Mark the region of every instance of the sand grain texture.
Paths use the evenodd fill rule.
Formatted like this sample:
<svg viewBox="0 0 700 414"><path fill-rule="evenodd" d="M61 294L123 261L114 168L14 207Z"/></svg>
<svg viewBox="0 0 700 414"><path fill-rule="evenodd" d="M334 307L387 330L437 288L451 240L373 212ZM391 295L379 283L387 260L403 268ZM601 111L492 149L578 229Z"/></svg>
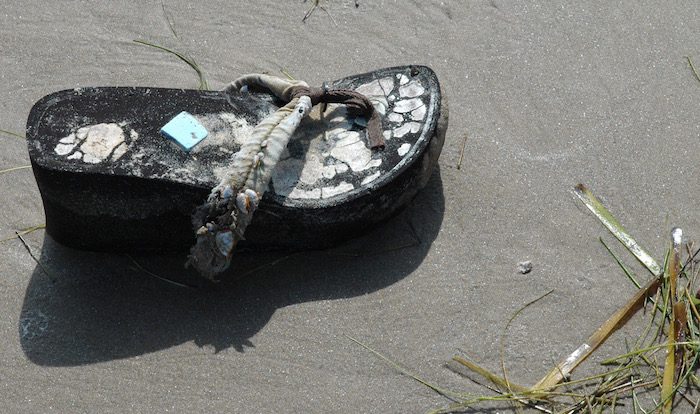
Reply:
<svg viewBox="0 0 700 414"><path fill-rule="evenodd" d="M202 67L212 88L219 88L242 73L286 70L312 84L397 64L427 64L436 71L450 100L450 125L438 172L410 208L374 232L331 251L298 254L238 281L195 291L174 287L140 273L127 257L67 250L38 231L25 238L53 275L44 275L17 240L0 244L0 397L6 412L422 412L448 403L433 392L393 370L344 336L353 336L445 387L473 392L481 390L442 366L460 348L486 368L499 369L497 346L501 330L513 311L552 288L555 292L516 319L508 336L507 354L511 380L532 385L621 305L634 290L596 239L605 232L575 201L570 191L577 182L587 183L641 244L661 261L669 228L680 225L689 238L700 239L700 150L700 84L690 71L684 56L692 55L700 65L700 5L694 1L621 2L617 7L599 2L411 1L330 1L329 9L338 27L319 9L302 25L306 5L298 1L164 1L178 37L172 34L160 3L4 1L0 9L0 128L22 132L31 104L52 91L83 86L129 85L196 88L195 72L171 55L131 42L140 38L190 54ZM43 221L43 207L30 169L1 175L0 238ZM1 136L0 169L29 164L25 144L19 139ZM183 273L179 259L153 257L136 259L150 270L175 277ZM281 256L250 255L233 264L246 272ZM601 358L623 351L622 337L635 333L626 328L599 351ZM526 275L516 273L517 262L531 259L534 270ZM461 170L456 169L465 132L469 135ZM375 255L369 253L414 244L403 249ZM412 225L422 243L415 246Z"/></svg>

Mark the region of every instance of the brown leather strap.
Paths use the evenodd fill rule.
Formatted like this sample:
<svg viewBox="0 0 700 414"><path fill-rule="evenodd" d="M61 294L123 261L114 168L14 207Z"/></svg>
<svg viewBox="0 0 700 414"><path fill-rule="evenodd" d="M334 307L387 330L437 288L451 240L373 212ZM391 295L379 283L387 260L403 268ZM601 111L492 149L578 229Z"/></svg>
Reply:
<svg viewBox="0 0 700 414"><path fill-rule="evenodd" d="M353 90L345 89L334 89L300 86L293 86L291 93L291 99L302 96L309 96L313 105L321 103L338 103L346 105L350 114L357 115L364 115L367 119L367 135L370 147L373 149L383 149L385 145L380 114L375 110L373 105L367 97Z"/></svg>

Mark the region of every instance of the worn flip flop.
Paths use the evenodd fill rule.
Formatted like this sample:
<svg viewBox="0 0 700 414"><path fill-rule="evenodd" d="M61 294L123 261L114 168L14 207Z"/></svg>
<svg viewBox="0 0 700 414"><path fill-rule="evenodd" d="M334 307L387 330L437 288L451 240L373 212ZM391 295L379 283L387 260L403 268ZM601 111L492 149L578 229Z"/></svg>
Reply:
<svg viewBox="0 0 700 414"><path fill-rule="evenodd" d="M27 125L29 154L46 213L46 230L55 240L72 248L107 251L144 251L185 250L195 242L191 216L196 207L202 204L221 181L221 175L259 122L285 104L268 91L252 88L245 93L138 87L87 87L57 92L40 99L31 110ZM283 248L304 249L325 247L359 234L404 207L427 182L440 153L447 124L447 109L436 74L426 66L407 66L384 69L331 82L327 89L353 89L369 98L380 117L385 149L373 151L367 143L364 116L351 114L343 104L329 104L322 114L319 104L298 127L278 163L245 236L245 245L254 248Z"/></svg>

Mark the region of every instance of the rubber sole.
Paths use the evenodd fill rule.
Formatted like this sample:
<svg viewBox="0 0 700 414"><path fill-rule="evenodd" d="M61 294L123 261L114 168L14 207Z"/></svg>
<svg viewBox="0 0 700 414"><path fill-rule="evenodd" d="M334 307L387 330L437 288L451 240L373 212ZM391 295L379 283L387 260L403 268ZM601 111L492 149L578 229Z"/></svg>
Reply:
<svg viewBox="0 0 700 414"><path fill-rule="evenodd" d="M30 159L46 211L46 230L57 242L78 249L105 251L186 251L195 241L190 216L219 182L218 176L254 126L281 105L262 90L233 96L224 92L136 87L101 87L66 90L47 95L35 104L26 123ZM243 247L259 249L289 248L306 249L327 247L359 234L386 219L405 206L427 182L438 159L447 126L447 110L436 74L425 66L403 66L348 77L328 84L332 88L352 88L370 97L382 117L386 147L382 152L367 149L362 119L350 116L341 105L330 105L322 115L317 107L296 132L248 229ZM208 131L209 136L188 153L158 133L161 127L182 111L190 112Z"/></svg>

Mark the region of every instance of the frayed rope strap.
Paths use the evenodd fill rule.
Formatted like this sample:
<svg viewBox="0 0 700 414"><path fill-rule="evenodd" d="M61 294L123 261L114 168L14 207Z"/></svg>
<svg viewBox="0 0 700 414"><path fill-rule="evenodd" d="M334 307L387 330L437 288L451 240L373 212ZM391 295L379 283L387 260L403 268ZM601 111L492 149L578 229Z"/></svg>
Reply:
<svg viewBox="0 0 700 414"><path fill-rule="evenodd" d="M205 203L196 209L192 219L196 234L196 243L191 249L187 264L193 266L204 276L211 279L228 268L234 247L242 239L262 196L268 188L272 173L291 137L301 121L315 104L338 103L346 105L350 114L363 115L368 119L367 132L369 146L373 149L383 149L384 143L380 117L367 97L352 90L320 88L312 88L302 81L293 81L262 74L250 74L235 80L224 90L230 93L239 93L243 87L256 86L265 88L287 104L260 122L253 131L250 138L233 157L231 163L220 184L213 189Z"/></svg>

